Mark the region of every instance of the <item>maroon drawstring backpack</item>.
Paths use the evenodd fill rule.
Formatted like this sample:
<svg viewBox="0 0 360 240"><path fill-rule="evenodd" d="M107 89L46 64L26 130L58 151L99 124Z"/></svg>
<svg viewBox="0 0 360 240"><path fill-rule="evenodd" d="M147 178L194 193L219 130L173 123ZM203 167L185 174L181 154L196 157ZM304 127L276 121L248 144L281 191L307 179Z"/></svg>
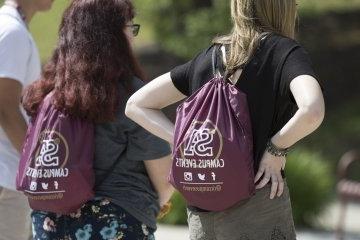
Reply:
<svg viewBox="0 0 360 240"><path fill-rule="evenodd" d="M44 99L40 106L36 118L32 119L27 132L16 180L17 190L22 191L28 198L31 209L63 214L68 214L73 212L80 208L84 203L93 198L94 174L93 168L94 150L94 127L92 123L64 114L55 108L51 102L53 93L49 93Z"/></svg>
<svg viewBox="0 0 360 240"><path fill-rule="evenodd" d="M178 107L175 128L172 169L170 175L170 182L184 197L189 205L210 211L222 211L234 205L240 201L250 197L255 193L253 162L253 144L251 123L246 94L237 89L226 77L217 75L216 62L216 56L217 46L215 46L212 55L213 78L188 98Z"/></svg>

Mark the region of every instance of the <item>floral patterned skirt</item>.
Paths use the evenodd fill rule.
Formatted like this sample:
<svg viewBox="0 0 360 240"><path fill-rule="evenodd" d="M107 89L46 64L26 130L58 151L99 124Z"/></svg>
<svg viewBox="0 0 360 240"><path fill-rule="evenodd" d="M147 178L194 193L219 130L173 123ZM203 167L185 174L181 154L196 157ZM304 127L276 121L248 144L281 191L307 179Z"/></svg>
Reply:
<svg viewBox="0 0 360 240"><path fill-rule="evenodd" d="M106 199L100 200L92 200L87 203L75 213L68 215L63 215L40 211L33 211L31 215L32 216L33 230L33 240L154 240L154 230L148 227L126 212L125 210Z"/></svg>

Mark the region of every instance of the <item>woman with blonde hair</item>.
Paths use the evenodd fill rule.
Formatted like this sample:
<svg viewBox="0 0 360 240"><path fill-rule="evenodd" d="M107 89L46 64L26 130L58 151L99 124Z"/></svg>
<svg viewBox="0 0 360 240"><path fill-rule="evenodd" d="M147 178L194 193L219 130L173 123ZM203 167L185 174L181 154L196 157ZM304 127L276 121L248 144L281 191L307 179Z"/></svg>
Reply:
<svg viewBox="0 0 360 240"><path fill-rule="evenodd" d="M216 38L213 45L199 53L193 60L159 77L135 93L129 100L127 104L126 114L149 131L171 143L174 137L174 125L161 113L160 109L186 98L203 86L212 77L212 53L215 47L217 62L216 67L221 75L226 73L235 87L245 93L247 98L253 134L254 166L256 193L250 198L239 202L228 209L218 212L210 212L188 205L188 220L191 239L258 240L296 239L289 193L284 174L286 156L291 146L317 129L323 121L325 109L323 95L307 53L294 39L297 14L296 0L231 0L231 12L233 23L233 31L228 35Z"/></svg>

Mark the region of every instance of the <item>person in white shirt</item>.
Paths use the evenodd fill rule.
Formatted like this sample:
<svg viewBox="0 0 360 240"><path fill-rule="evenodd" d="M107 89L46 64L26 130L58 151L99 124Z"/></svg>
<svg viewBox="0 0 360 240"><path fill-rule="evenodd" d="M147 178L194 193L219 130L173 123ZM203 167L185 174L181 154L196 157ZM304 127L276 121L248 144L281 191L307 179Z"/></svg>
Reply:
<svg viewBox="0 0 360 240"><path fill-rule="evenodd" d="M28 239L30 232L30 226L29 209L27 201L25 197L22 193L16 191L15 184L15 179L19 161L21 148L25 137L27 126L27 119L23 111L20 106L20 102L22 90L28 85L40 77L41 67L39 55L36 45L28 29L28 24L37 12L49 10L52 6L53 0L6 0L4 4L0 9L0 240L19 240Z"/></svg>

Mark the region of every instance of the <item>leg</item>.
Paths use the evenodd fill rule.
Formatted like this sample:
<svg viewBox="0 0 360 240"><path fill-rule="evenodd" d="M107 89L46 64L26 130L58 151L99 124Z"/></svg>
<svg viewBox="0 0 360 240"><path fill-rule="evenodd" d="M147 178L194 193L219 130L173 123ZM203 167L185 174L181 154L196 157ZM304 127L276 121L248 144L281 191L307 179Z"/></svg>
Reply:
<svg viewBox="0 0 360 240"><path fill-rule="evenodd" d="M0 234L0 240L28 240L31 233L30 228L30 209L26 198L21 192L13 191L0 187Z"/></svg>

